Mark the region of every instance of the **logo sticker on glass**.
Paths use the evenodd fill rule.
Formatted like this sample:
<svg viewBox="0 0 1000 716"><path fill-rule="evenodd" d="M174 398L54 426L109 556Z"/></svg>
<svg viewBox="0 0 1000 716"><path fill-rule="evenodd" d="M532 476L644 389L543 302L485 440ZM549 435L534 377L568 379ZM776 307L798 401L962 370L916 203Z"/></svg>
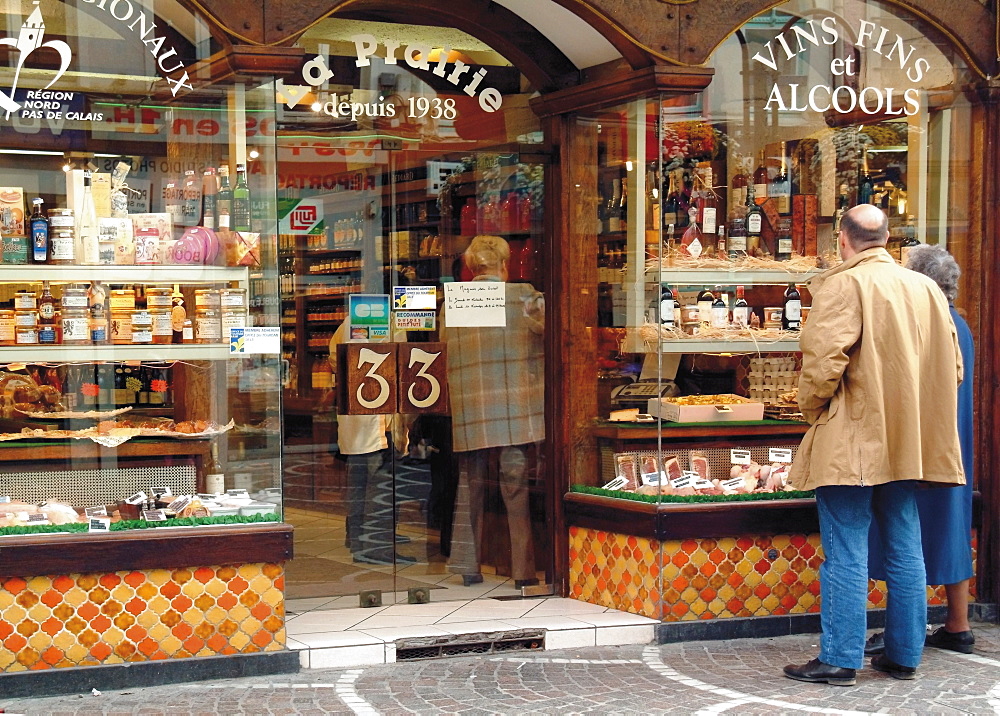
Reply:
<svg viewBox="0 0 1000 716"><path fill-rule="evenodd" d="M354 340L361 340L387 338L390 322L390 298L388 294L352 294L348 296L349 312L350 338Z"/></svg>

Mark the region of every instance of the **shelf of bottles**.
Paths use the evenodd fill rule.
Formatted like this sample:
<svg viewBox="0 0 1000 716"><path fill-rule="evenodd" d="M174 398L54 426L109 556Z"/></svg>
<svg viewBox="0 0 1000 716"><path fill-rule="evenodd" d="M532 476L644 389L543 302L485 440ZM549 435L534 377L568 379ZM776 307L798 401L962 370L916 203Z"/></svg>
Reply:
<svg viewBox="0 0 1000 716"><path fill-rule="evenodd" d="M818 270L805 272L791 272L780 270L768 270L760 269L744 270L743 269L664 269L659 272L659 282L680 286L709 284L716 285L785 285L789 283L802 284L822 272ZM646 281L657 282L656 269L647 272Z"/></svg>
<svg viewBox="0 0 1000 716"><path fill-rule="evenodd" d="M799 351L799 343L797 338L782 338L778 340L765 341L743 340L700 340L694 339L686 339L664 340L660 342L659 351L665 354L707 354L778 353ZM655 351L657 346L651 345L647 350Z"/></svg>

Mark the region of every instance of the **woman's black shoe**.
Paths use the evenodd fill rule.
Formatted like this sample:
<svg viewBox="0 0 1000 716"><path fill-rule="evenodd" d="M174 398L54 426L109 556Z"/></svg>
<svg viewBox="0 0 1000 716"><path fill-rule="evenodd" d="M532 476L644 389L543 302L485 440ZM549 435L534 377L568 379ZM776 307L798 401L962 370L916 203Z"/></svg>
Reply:
<svg viewBox="0 0 1000 716"><path fill-rule="evenodd" d="M865 642L864 652L865 656L874 656L885 652L884 632L876 632Z"/></svg>
<svg viewBox="0 0 1000 716"><path fill-rule="evenodd" d="M916 668L903 666L894 662L884 654L880 654L873 657L871 661L871 666L876 670L888 674L893 678L901 680L911 680L916 678Z"/></svg>
<svg viewBox="0 0 1000 716"><path fill-rule="evenodd" d="M972 654L975 641L973 633L968 631L954 633L947 631L943 625L932 633L927 635L925 641L925 645L937 648L950 650L966 654Z"/></svg>
<svg viewBox="0 0 1000 716"><path fill-rule="evenodd" d="M841 686L851 686L856 684L856 670L828 665L816 658L803 665L789 665L784 668L784 674L789 678L805 682L824 683Z"/></svg>

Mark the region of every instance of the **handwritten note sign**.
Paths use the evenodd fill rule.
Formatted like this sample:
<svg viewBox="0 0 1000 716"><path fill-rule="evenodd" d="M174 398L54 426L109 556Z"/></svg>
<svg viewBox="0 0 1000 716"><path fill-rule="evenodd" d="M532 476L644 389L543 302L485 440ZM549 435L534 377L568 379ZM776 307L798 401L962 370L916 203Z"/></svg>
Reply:
<svg viewBox="0 0 1000 716"><path fill-rule="evenodd" d="M506 327L506 284L498 281L445 282L445 326L450 327Z"/></svg>

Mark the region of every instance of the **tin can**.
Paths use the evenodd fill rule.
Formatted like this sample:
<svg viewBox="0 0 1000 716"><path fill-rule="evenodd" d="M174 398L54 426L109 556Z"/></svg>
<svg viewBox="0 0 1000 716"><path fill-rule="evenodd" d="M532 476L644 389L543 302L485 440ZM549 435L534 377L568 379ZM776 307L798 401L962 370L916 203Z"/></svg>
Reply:
<svg viewBox="0 0 1000 716"><path fill-rule="evenodd" d="M112 313L117 312L129 312L135 310L136 304L136 297L133 289L115 289L110 291L110 310Z"/></svg>
<svg viewBox="0 0 1000 716"><path fill-rule="evenodd" d="M111 311L110 331L111 341L114 344L132 344L132 311Z"/></svg>
<svg viewBox="0 0 1000 716"><path fill-rule="evenodd" d="M15 312L12 310L5 309L0 311L0 345L9 346L15 344Z"/></svg>
<svg viewBox="0 0 1000 716"><path fill-rule="evenodd" d="M32 291L20 291L15 293L14 300L14 309L19 311L28 310L33 310L37 308L37 299L36 294Z"/></svg>
<svg viewBox="0 0 1000 716"><path fill-rule="evenodd" d="M221 327L220 314L218 310L214 308L206 308L196 311L194 326L194 342L201 344L217 343L221 342Z"/></svg>

